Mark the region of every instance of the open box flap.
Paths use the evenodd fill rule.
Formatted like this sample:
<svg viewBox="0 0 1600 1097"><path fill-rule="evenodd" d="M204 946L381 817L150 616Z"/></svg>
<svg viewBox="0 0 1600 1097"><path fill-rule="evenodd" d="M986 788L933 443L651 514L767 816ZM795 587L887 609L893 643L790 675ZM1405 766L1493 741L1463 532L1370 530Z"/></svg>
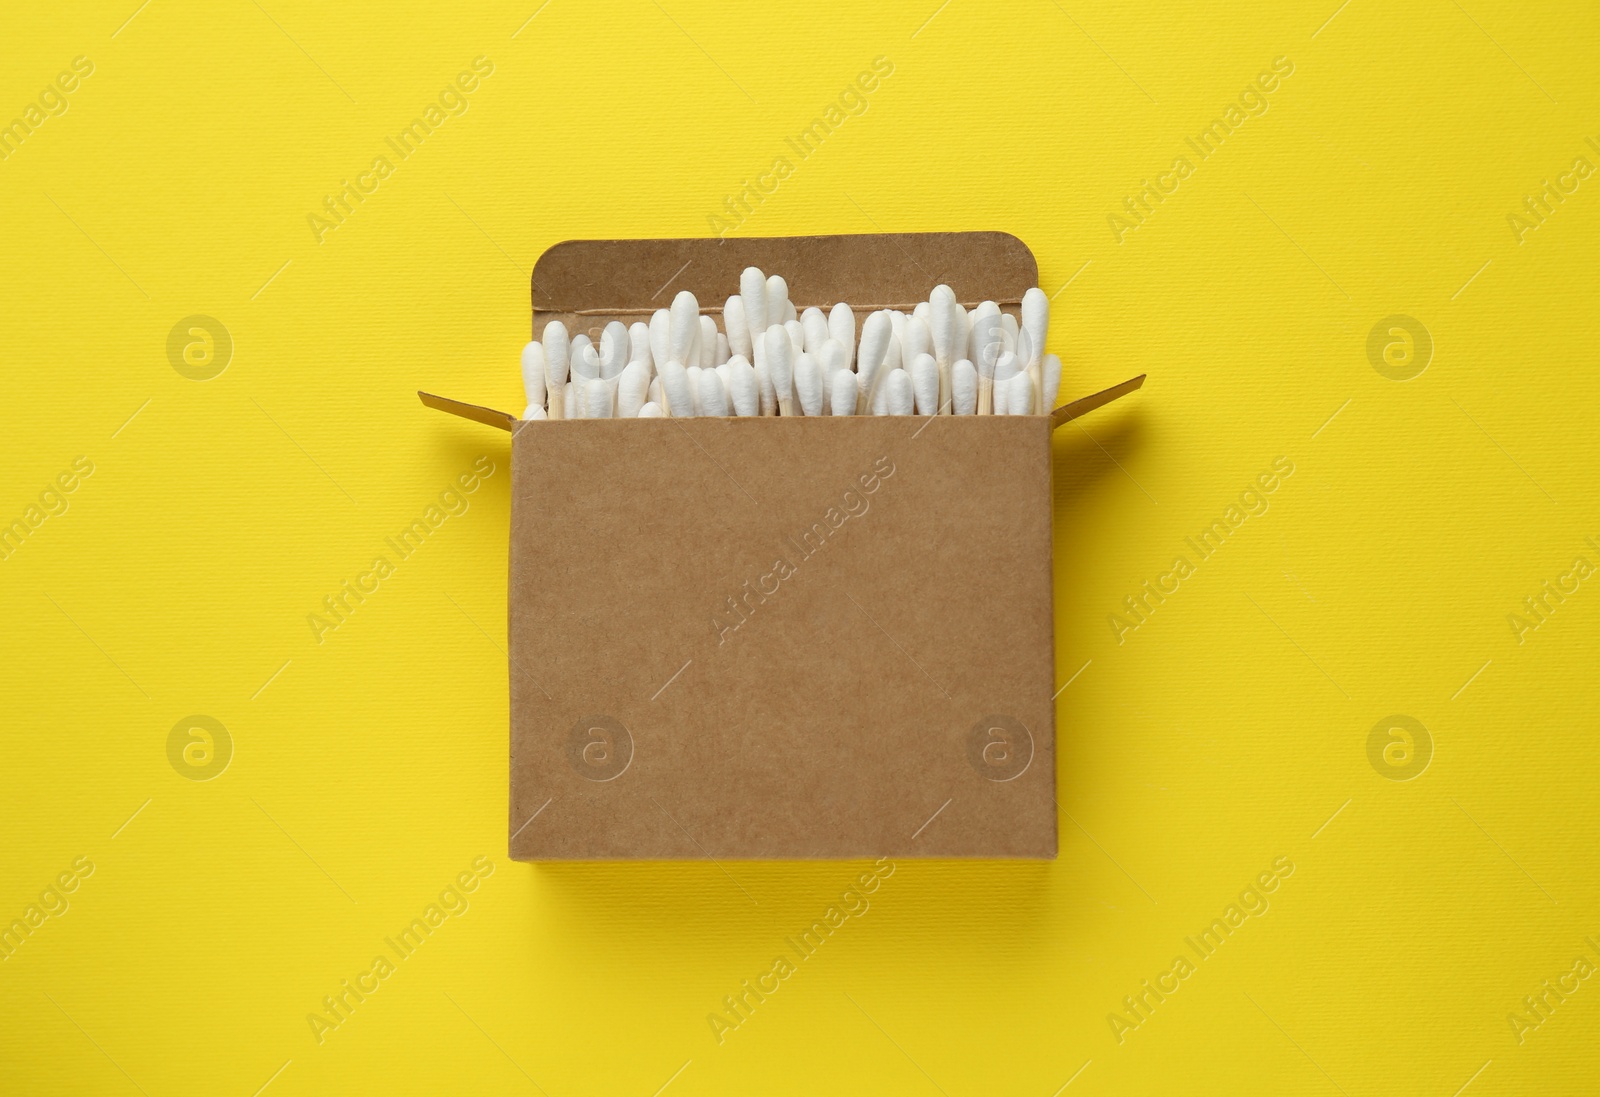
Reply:
<svg viewBox="0 0 1600 1097"><path fill-rule="evenodd" d="M454 400L418 390L418 395L422 403L428 407L510 432L514 431L517 417L508 413L485 407Z"/></svg>
<svg viewBox="0 0 1600 1097"><path fill-rule="evenodd" d="M446 398L418 390L418 395L423 405L510 432L515 430L518 419L509 413ZM1056 408L1049 416L1052 430L1140 388L1147 375L1140 375L1119 384ZM965 416L953 417L960 419L970 418Z"/></svg>

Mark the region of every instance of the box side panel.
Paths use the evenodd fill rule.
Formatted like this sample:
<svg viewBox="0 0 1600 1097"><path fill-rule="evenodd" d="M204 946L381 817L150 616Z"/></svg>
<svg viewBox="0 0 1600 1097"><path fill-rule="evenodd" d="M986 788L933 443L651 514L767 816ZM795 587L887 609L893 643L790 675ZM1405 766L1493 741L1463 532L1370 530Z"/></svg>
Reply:
<svg viewBox="0 0 1600 1097"><path fill-rule="evenodd" d="M1049 426L1039 418L861 419L595 421L540 423L515 435L511 549L512 855L521 859L959 857L1048 857L1055 853Z"/></svg>

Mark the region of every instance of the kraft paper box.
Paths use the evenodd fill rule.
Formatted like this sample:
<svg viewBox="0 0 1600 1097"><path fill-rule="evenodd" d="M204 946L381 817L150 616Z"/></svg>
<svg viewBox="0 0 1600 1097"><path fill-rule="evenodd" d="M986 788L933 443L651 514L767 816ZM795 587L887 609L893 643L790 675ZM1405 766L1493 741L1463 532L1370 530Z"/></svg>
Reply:
<svg viewBox="0 0 1600 1097"><path fill-rule="evenodd" d="M421 393L424 404L511 432L512 501L508 606L510 705L509 855L518 860L875 858L880 857L1053 858L1056 847L1050 432L1059 425L1140 386L1141 377L1040 416L678 418L523 422L508 413ZM533 338L553 319L596 339L606 322L644 320L686 288L716 318L746 265L784 275L797 308L849 301L860 323L874 308L911 308L942 281L969 307L991 299L1013 314L1038 275L1034 257L1018 238L987 232L736 239L570 241L550 248L532 271Z"/></svg>

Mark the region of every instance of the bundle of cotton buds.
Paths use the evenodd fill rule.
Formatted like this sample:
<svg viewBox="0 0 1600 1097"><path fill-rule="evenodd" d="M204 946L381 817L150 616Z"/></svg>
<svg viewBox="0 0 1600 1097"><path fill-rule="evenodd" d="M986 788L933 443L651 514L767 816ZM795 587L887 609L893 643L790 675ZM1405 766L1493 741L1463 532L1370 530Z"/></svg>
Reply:
<svg viewBox="0 0 1600 1097"><path fill-rule="evenodd" d="M797 313L784 278L749 267L742 274L738 293L726 299L721 332L689 291L679 292L670 308L657 310L648 324L611 322L602 330L598 350L587 335L570 336L563 322L553 321L522 351L522 370L528 404L523 419L691 416L743 416L1043 414L1054 407L1062 374L1059 357L1043 353L1050 301L1037 287L1026 291L1021 304L1021 323L989 300L968 311L943 284L909 313L886 308L867 315L857 343L855 314L846 302Z"/></svg>

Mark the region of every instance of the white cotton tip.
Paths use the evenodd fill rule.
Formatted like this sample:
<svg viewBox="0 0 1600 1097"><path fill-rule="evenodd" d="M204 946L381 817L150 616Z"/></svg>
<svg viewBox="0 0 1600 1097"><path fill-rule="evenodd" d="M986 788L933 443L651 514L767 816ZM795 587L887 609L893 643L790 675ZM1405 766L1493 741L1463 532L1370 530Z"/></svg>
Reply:
<svg viewBox="0 0 1600 1097"><path fill-rule="evenodd" d="M940 285L935 287L930 298L929 319L930 336L936 361L942 365L946 365L964 356L964 321L954 293L948 285Z"/></svg>
<svg viewBox="0 0 1600 1097"><path fill-rule="evenodd" d="M856 325L853 311L847 303L842 302L834 305L828 315L829 336L840 345L844 352L844 368L852 368L855 357Z"/></svg>
<svg viewBox="0 0 1600 1097"><path fill-rule="evenodd" d="M699 318L699 363L703 368L716 365L716 351L719 334L714 320L709 316L701 314Z"/></svg>
<svg viewBox="0 0 1600 1097"><path fill-rule="evenodd" d="M926 324L930 324L931 307L929 302L925 301L918 303L912 311L912 315L921 320Z"/></svg>
<svg viewBox="0 0 1600 1097"><path fill-rule="evenodd" d="M1009 415L1010 381L992 382L990 396L990 413L996 415Z"/></svg>
<svg viewBox="0 0 1600 1097"><path fill-rule="evenodd" d="M1034 390L1027 380L1027 373L1025 372L1013 377L1003 387L1005 391L1005 413L1009 416L1025 416Z"/></svg>
<svg viewBox="0 0 1600 1097"><path fill-rule="evenodd" d="M699 332L699 308L697 300L691 292L684 290L676 295L670 308L669 315L668 358L688 365L694 361L690 356L695 339Z"/></svg>
<svg viewBox="0 0 1600 1097"><path fill-rule="evenodd" d="M629 338L629 361L642 361L653 368L653 359L650 343L649 326L641 322L635 322L628 328Z"/></svg>
<svg viewBox="0 0 1600 1097"><path fill-rule="evenodd" d="M679 362L669 359L660 366L660 381L666 401L665 409L671 417L689 417L694 415L694 401L685 367Z"/></svg>
<svg viewBox="0 0 1600 1097"><path fill-rule="evenodd" d="M701 413L707 416L726 417L731 414L729 395L720 376L715 369L701 369L698 380Z"/></svg>
<svg viewBox="0 0 1600 1097"><path fill-rule="evenodd" d="M762 416L776 415L777 410L776 394L767 368L765 351L761 350L753 365L758 387L758 413ZM757 348L764 347L765 338L757 340Z"/></svg>
<svg viewBox="0 0 1600 1097"><path fill-rule="evenodd" d="M906 320L902 336L902 360L907 363L913 362L920 354L931 353L932 346L929 328L925 321L913 315Z"/></svg>
<svg viewBox="0 0 1600 1097"><path fill-rule="evenodd" d="M861 379L861 389L868 398L872 396L877 375L884 362L893 334L890 310L880 310L869 315L863 325L858 360L858 372Z"/></svg>
<svg viewBox="0 0 1600 1097"><path fill-rule="evenodd" d="M796 355L805 349L805 336L803 324L796 320L784 322L783 327L790 340L791 344Z"/></svg>
<svg viewBox="0 0 1600 1097"><path fill-rule="evenodd" d="M547 367L543 344L537 341L529 341L522 350L521 365L526 400L529 405L538 405L542 409L545 402L547 380L546 371Z"/></svg>
<svg viewBox="0 0 1600 1097"><path fill-rule="evenodd" d="M652 315L649 324L649 334L653 363L657 369L669 358L669 346L671 322L671 315L668 309L657 309Z"/></svg>
<svg viewBox="0 0 1600 1097"><path fill-rule="evenodd" d="M1039 410L1043 413L1047 413L1054 409L1058 399L1062 373L1062 364L1060 358L1053 354L1043 355L1042 366L1042 374L1044 407Z"/></svg>
<svg viewBox="0 0 1600 1097"><path fill-rule="evenodd" d="M996 385L1007 383L1021 372L1021 365L1015 355L1009 352L1003 352L995 364L994 379Z"/></svg>
<svg viewBox="0 0 1600 1097"><path fill-rule="evenodd" d="M719 366L725 364L731 358L731 348L726 336L718 331L715 335L715 346L712 365Z"/></svg>
<svg viewBox="0 0 1600 1097"><path fill-rule="evenodd" d="M1009 313L1001 313L1001 334L1005 350L1016 354L1019 328L1017 319Z"/></svg>
<svg viewBox="0 0 1600 1097"><path fill-rule="evenodd" d="M994 413L1000 415L1017 415L1024 414L1031 401L1031 388L1026 372L1022 371L1005 380L996 380L994 388Z"/></svg>
<svg viewBox="0 0 1600 1097"><path fill-rule="evenodd" d="M1035 287L1028 290L1024 295L1021 308L1021 333L1018 343L1018 355L1026 367L1037 365L1042 361L1048 330L1050 301L1040 288Z"/></svg>
<svg viewBox="0 0 1600 1097"><path fill-rule="evenodd" d="M665 398L659 375L652 377L647 392L648 402L654 402L659 407L664 407Z"/></svg>
<svg viewBox="0 0 1600 1097"><path fill-rule="evenodd" d="M611 383L603 378L595 378L588 381L585 405L586 417L594 419L611 418L613 414L613 409Z"/></svg>
<svg viewBox="0 0 1600 1097"><path fill-rule="evenodd" d="M663 407L652 401L643 405L640 410L638 417L643 418L649 418L664 417Z"/></svg>
<svg viewBox="0 0 1600 1097"><path fill-rule="evenodd" d="M742 272L740 280L740 295L743 305L744 319L749 331L752 345L760 339L769 325L766 303L766 290L767 280L758 267L748 267Z"/></svg>
<svg viewBox="0 0 1600 1097"><path fill-rule="evenodd" d="M747 325L744 302L742 297L735 295L727 298L724 308L724 326L731 353L750 359L752 352L750 329Z"/></svg>
<svg viewBox="0 0 1600 1097"><path fill-rule="evenodd" d="M888 371L905 366L906 362L903 345L899 338L891 338L886 349L883 364L879 367L878 375L882 376Z"/></svg>
<svg viewBox="0 0 1600 1097"><path fill-rule="evenodd" d="M569 356L574 357L576 356L580 348L587 346L593 348L593 341L587 333L579 333L571 337Z"/></svg>
<svg viewBox="0 0 1600 1097"><path fill-rule="evenodd" d="M529 404L522 415L522 419L529 421L541 421L547 419L547 413L542 404Z"/></svg>
<svg viewBox="0 0 1600 1097"><path fill-rule="evenodd" d="M647 399L650 382L649 367L645 361L635 360L625 366L617 381L617 416L621 418L636 417Z"/></svg>
<svg viewBox="0 0 1600 1097"><path fill-rule="evenodd" d="M794 370L794 382L797 398L802 414L809 416L819 416L823 414L825 398L824 381L821 367L816 357L803 351L796 360Z"/></svg>
<svg viewBox="0 0 1600 1097"><path fill-rule="evenodd" d="M886 415L907 416L914 414L914 389L912 381L906 370L896 369L889 372L883 383L885 411Z"/></svg>
<svg viewBox="0 0 1600 1097"><path fill-rule="evenodd" d="M839 370L847 368L845 349L838 341L830 337L822 345L817 355L818 362L820 367L825 385L830 385L833 374Z"/></svg>
<svg viewBox="0 0 1600 1097"><path fill-rule="evenodd" d="M834 372L829 380L829 404L831 414L838 416L855 415L859 389L857 375L846 368Z"/></svg>
<svg viewBox="0 0 1600 1097"><path fill-rule="evenodd" d="M978 378L975 367L968 359L961 359L954 363L952 369L952 413L959 415L970 415L976 413Z"/></svg>
<svg viewBox="0 0 1600 1097"><path fill-rule="evenodd" d="M830 336L827 318L820 308L810 306L801 314L800 319L804 335L803 350L814 355L820 353L821 348Z"/></svg>
<svg viewBox="0 0 1600 1097"><path fill-rule="evenodd" d="M565 417L571 419L579 419L584 418L583 402L582 398L583 390L581 379L577 380L570 379L562 386Z"/></svg>
<svg viewBox="0 0 1600 1097"><path fill-rule="evenodd" d="M573 377L587 381L601 376L601 365L599 355L591 343L581 342L573 345L571 363L571 373Z"/></svg>
<svg viewBox="0 0 1600 1097"><path fill-rule="evenodd" d="M793 347L787 332L782 326L772 325L767 330L765 338L766 362L768 372L776 397L780 413L786 415L793 415Z"/></svg>
<svg viewBox="0 0 1600 1097"><path fill-rule="evenodd" d="M769 325L786 323L788 319L789 303L787 280L775 273L767 278L765 284L766 321Z"/></svg>
<svg viewBox="0 0 1600 1097"><path fill-rule="evenodd" d="M982 303L973 313L971 332L969 340L969 356L976 366L980 377L990 378L995 376L996 363L1004 351L999 308L991 301Z"/></svg>
<svg viewBox="0 0 1600 1097"><path fill-rule="evenodd" d="M784 323L797 320L798 316L797 309L792 301L786 301L783 315Z"/></svg>
<svg viewBox="0 0 1600 1097"><path fill-rule="evenodd" d="M599 350L600 376L608 380L616 378L629 359L630 344L628 329L622 322L612 321L607 324L602 332Z"/></svg>
<svg viewBox="0 0 1600 1097"><path fill-rule="evenodd" d="M911 363L908 372L915 398L916 413L920 415L931 415L939 413L939 370L935 360L929 353L919 353Z"/></svg>
<svg viewBox="0 0 1600 1097"><path fill-rule="evenodd" d="M561 321L551 321L546 325L542 337L542 344L546 362L547 389L564 385L568 377L570 358L570 344L566 327Z"/></svg>
<svg viewBox="0 0 1600 1097"><path fill-rule="evenodd" d="M1022 369L1012 380L1010 384L1011 394L1008 401L1008 413L1014 415L1031 415L1038 411L1033 405L1034 389L1032 376L1027 369Z"/></svg>
<svg viewBox="0 0 1600 1097"><path fill-rule="evenodd" d="M742 355L735 355L728 362L726 368L726 384L733 413L741 417L757 416L760 411L760 391L754 368Z"/></svg>
<svg viewBox="0 0 1600 1097"><path fill-rule="evenodd" d="M700 394L699 379L702 369L696 365L691 365L686 367L687 382L690 395L693 402L693 415L698 416L704 414L700 402Z"/></svg>

